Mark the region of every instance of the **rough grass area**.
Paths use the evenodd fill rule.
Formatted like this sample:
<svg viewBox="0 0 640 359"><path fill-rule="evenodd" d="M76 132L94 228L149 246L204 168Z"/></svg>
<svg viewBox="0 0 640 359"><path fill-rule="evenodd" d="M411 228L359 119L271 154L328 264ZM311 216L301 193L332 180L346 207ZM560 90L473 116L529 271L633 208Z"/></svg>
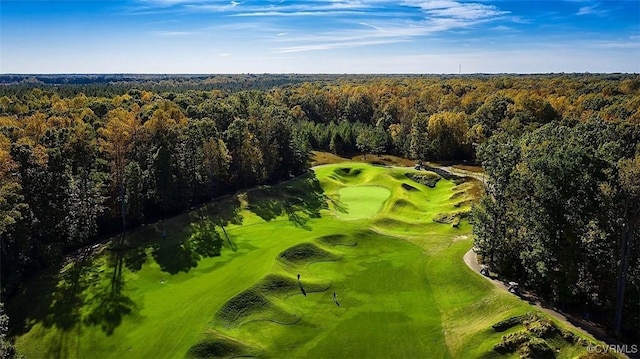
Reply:
<svg viewBox="0 0 640 359"><path fill-rule="evenodd" d="M264 186L231 196L194 211L129 232L122 241L104 245L118 250L88 250L61 268L54 268L25 284L24 291L10 302L18 349L28 358L208 358L212 357L331 358L478 358L503 357L494 348L505 337L522 331L527 340L520 343L502 345L513 349L505 357L543 353L550 347L557 358L572 358L586 352L578 337L557 325L553 330L543 318L533 322L519 321L499 332L490 327L496 323L531 312L530 305L497 288L463 264L462 256L472 246L471 227L464 215L479 191L477 182L455 183L415 169L344 162L315 168L313 172L276 186ZM209 237L220 237L224 243L219 256L192 233L207 227ZM414 175L430 177L430 182L416 182ZM445 219L443 224L433 220L436 216ZM348 212L359 219L344 218ZM520 342L519 336L508 340Z"/></svg>
<svg viewBox="0 0 640 359"><path fill-rule="evenodd" d="M316 151L312 151L311 156L311 165L314 166L350 162L362 162L375 165L394 166L412 167L415 163L415 161L391 155L378 155L368 154L364 156L361 154L355 155L348 158L339 156L328 152Z"/></svg>
<svg viewBox="0 0 640 359"><path fill-rule="evenodd" d="M482 167L481 166L463 165L456 165L458 164L452 166L452 167L460 170L475 173L482 173L483 171Z"/></svg>
<svg viewBox="0 0 640 359"><path fill-rule="evenodd" d="M311 151L311 165L314 166L339 163L351 161L347 158L346 158L327 152L315 151Z"/></svg>
<svg viewBox="0 0 640 359"><path fill-rule="evenodd" d="M568 351L575 350L574 346L580 347L581 346L594 345L587 340L583 339L568 331L558 327L549 319L540 314L531 312L521 315L512 317L492 325L493 329L498 332L502 332L514 328L524 328L524 330L513 331L503 336L500 342L494 346L493 350L500 354L504 354L517 353L519 357L524 359L545 358L554 358L557 353L569 347Z"/></svg>
<svg viewBox="0 0 640 359"><path fill-rule="evenodd" d="M442 178L436 174L432 172L426 172L418 174L414 173L407 173L407 177L413 181L426 185L427 187L434 188L439 180Z"/></svg>
<svg viewBox="0 0 640 359"><path fill-rule="evenodd" d="M462 212L457 212L439 213L433 217L433 221L438 223L447 224L451 224L452 227L457 227L460 225L460 221L464 218L468 217L468 211L464 211Z"/></svg>

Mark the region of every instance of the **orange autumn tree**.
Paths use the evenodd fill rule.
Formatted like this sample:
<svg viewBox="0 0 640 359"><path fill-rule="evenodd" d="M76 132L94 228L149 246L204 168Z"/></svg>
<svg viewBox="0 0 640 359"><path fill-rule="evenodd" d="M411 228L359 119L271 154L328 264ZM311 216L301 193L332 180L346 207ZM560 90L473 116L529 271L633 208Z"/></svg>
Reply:
<svg viewBox="0 0 640 359"><path fill-rule="evenodd" d="M107 112L107 120L105 126L99 129L100 140L99 141L100 148L107 156L110 161L113 188L117 193L119 200L123 234L126 228L125 179L125 169L128 159L127 157L133 148L135 135L140 129L140 122L137 116L137 111L129 111L123 108L117 108Z"/></svg>

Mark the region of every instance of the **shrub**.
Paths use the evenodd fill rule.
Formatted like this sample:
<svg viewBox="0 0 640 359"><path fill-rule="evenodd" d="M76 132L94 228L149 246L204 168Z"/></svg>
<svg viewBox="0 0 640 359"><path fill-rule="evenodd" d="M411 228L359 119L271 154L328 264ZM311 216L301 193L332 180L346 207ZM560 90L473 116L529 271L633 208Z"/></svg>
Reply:
<svg viewBox="0 0 640 359"><path fill-rule="evenodd" d="M495 331L500 332L502 332L514 326L522 323L522 320L529 314L524 314L526 315L515 316L499 322L493 325L492 327Z"/></svg>
<svg viewBox="0 0 640 359"><path fill-rule="evenodd" d="M516 351L522 344L526 342L530 339L525 332L519 332L517 333L513 333L503 337L501 342L494 346L495 351L501 354L511 353Z"/></svg>
<svg viewBox="0 0 640 359"><path fill-rule="evenodd" d="M546 318L542 318L535 316L537 317L530 317L524 320L523 324L532 335L538 338L548 338L558 333L558 329L553 322Z"/></svg>
<svg viewBox="0 0 640 359"><path fill-rule="evenodd" d="M523 359L544 358L555 358L554 350L550 347L546 341L540 338L531 338L525 342L518 348L518 352Z"/></svg>

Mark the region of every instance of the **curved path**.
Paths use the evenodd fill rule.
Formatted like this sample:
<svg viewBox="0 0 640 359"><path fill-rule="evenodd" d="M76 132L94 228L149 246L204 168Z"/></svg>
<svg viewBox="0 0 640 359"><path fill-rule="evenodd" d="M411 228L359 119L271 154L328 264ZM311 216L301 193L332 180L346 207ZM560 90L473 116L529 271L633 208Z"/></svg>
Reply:
<svg viewBox="0 0 640 359"><path fill-rule="evenodd" d="M622 343L612 338L600 327L595 324L582 319L570 314L559 312L556 308L552 308L543 303L535 297L523 290L524 294L519 297L546 314L566 324L573 326L580 333L591 336L598 340L610 345L622 345ZM463 257L465 264L476 273L492 283L495 286L508 292L507 285L502 281L485 276L479 273L481 268L477 261L476 255L472 248ZM626 358L630 358L623 354L619 354Z"/></svg>

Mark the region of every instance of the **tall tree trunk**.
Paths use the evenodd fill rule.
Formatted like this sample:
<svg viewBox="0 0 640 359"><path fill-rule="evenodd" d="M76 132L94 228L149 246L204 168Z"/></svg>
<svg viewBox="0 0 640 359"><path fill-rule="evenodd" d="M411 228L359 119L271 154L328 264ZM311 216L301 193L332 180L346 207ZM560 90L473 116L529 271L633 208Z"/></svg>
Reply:
<svg viewBox="0 0 640 359"><path fill-rule="evenodd" d="M232 246L231 241L230 243L230 239L225 229L225 226L221 226L221 227L226 238L230 246Z"/></svg>
<svg viewBox="0 0 640 359"><path fill-rule="evenodd" d="M126 210L125 195L124 176L122 176L121 179L119 186L120 206L121 213L122 231L122 232L123 237L126 230Z"/></svg>
<svg viewBox="0 0 640 359"><path fill-rule="evenodd" d="M626 227L623 233L620 245L620 265L618 274L616 294L616 302L614 320L614 332L619 335L622 330L622 323L624 308L624 297L631 251L634 241L637 228L640 222L640 206L635 199L626 198L624 202L624 209L626 221Z"/></svg>

